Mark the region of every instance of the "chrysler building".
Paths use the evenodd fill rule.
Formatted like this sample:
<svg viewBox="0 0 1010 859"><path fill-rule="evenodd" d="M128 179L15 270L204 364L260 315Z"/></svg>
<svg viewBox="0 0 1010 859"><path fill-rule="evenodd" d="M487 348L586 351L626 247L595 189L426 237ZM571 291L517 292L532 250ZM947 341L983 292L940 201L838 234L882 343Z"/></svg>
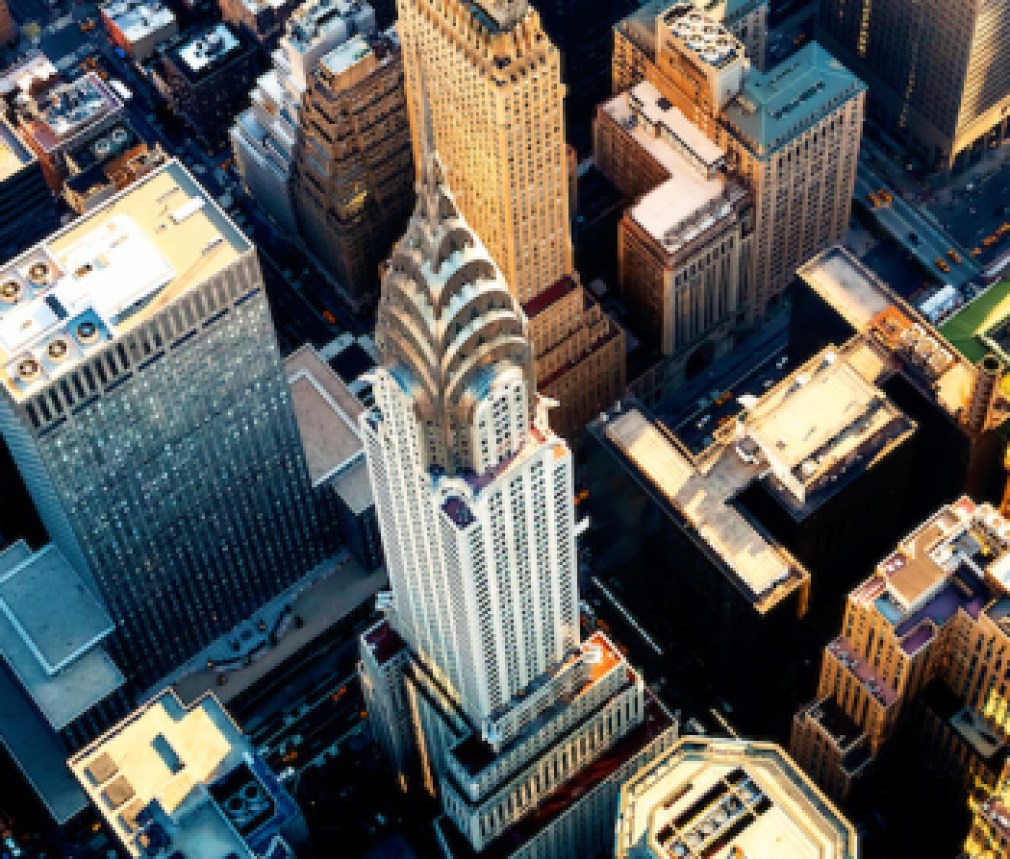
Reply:
<svg viewBox="0 0 1010 859"><path fill-rule="evenodd" d="M437 832L447 856L481 854L492 845L524 844L535 838L553 844L554 855L590 856L609 848L618 781L673 740L669 717L645 693L643 680L602 633L580 640L571 451L548 424L549 401L536 394L527 319L483 243L460 213L435 150L426 98L423 102L421 172L414 215L387 265L375 334L382 360L373 377L375 405L361 420L392 591L380 598L387 617L363 635L361 674L373 730L407 786L415 784L443 801Z"/></svg>

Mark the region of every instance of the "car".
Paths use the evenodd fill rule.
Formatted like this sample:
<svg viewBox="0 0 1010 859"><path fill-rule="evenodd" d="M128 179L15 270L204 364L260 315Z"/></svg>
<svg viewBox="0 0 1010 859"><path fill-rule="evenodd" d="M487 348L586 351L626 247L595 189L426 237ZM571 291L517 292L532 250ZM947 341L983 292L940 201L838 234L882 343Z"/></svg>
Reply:
<svg viewBox="0 0 1010 859"><path fill-rule="evenodd" d="M327 310L323 310L322 315L326 322L332 325L336 324L337 320L335 316L331 311Z"/></svg>
<svg viewBox="0 0 1010 859"><path fill-rule="evenodd" d="M788 356L782 356L777 360L775 365L777 369L781 370L787 365L788 361Z"/></svg>
<svg viewBox="0 0 1010 859"><path fill-rule="evenodd" d="M952 248L948 248L947 253L948 257L956 264L960 264L962 261L960 254Z"/></svg>
<svg viewBox="0 0 1010 859"><path fill-rule="evenodd" d="M934 260L934 265L941 271L945 273L950 272L950 267L943 258L939 257Z"/></svg>

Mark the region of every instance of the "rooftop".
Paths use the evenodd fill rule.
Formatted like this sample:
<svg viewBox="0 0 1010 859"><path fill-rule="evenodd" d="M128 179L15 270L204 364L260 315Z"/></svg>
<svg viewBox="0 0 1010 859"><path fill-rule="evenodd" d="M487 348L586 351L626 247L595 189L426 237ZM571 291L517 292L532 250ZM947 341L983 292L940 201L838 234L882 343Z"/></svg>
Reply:
<svg viewBox="0 0 1010 859"><path fill-rule="evenodd" d="M833 246L812 258L797 270L797 275L838 312L855 331L861 332L867 329L874 318L892 305L887 288L847 249L841 246Z"/></svg>
<svg viewBox="0 0 1010 859"><path fill-rule="evenodd" d="M775 544L732 504L733 497L759 475L758 469L742 461L728 448L725 456L716 456L703 463L697 463L661 429L635 407L607 423L606 436L653 484L723 562L744 594L762 611L769 609L808 578L808 572L785 551Z"/></svg>
<svg viewBox="0 0 1010 859"><path fill-rule="evenodd" d="M1010 566L1010 525L988 504L977 505L966 496L942 508L896 545L896 549L879 564L874 575L853 590L849 598L874 610L891 626L905 653L913 656L935 640L939 631L961 610L976 620L983 609L990 612L998 607L998 602L987 607L993 591L1007 590L1000 578Z"/></svg>
<svg viewBox="0 0 1010 859"><path fill-rule="evenodd" d="M161 29L171 27L176 20L173 12L161 3L161 0L115 0L101 7L102 13L112 21L129 43L136 42Z"/></svg>
<svg viewBox="0 0 1010 859"><path fill-rule="evenodd" d="M124 682L121 673L101 645L114 628L106 611L59 551L51 544L34 554L22 543L16 543L0 555L0 655L54 730L62 729L118 689Z"/></svg>
<svg viewBox="0 0 1010 859"><path fill-rule="evenodd" d="M0 117L0 182L4 181L34 161L34 156L24 144L15 129L4 118Z"/></svg>
<svg viewBox="0 0 1010 859"><path fill-rule="evenodd" d="M859 851L856 830L779 747L769 743L686 737L626 782L620 796L616 836L616 858L641 857L698 859L717 856L788 857L792 859L855 859Z"/></svg>
<svg viewBox="0 0 1010 859"><path fill-rule="evenodd" d="M353 396L339 377L311 346L305 345L286 358L283 364L292 394L293 404L312 483L317 485L351 468L364 454L358 427L358 418L366 410Z"/></svg>
<svg viewBox="0 0 1010 859"><path fill-rule="evenodd" d="M243 45L238 36L225 23L218 23L205 31L199 36L173 49L173 53L177 56L185 70L195 79L201 77L217 67L227 58L240 52Z"/></svg>
<svg viewBox="0 0 1010 859"><path fill-rule="evenodd" d="M449 844L452 856L458 859L505 859L529 843L556 821L578 801L614 776L616 772L672 727L672 718L647 688L645 696L643 723L623 737L615 746L580 770L539 805L479 854L475 854L453 825L443 816L436 821L436 825Z"/></svg>
<svg viewBox="0 0 1010 859"><path fill-rule="evenodd" d="M735 499L753 481L767 476L766 484L794 516L804 515L882 456L911 436L916 426L849 363L848 354L828 347L757 399L748 402L735 424L716 430L714 443L695 457L634 406L606 424L606 437L624 453L719 557L757 608L764 612L809 577L807 571L739 508Z"/></svg>
<svg viewBox="0 0 1010 859"><path fill-rule="evenodd" d="M70 768L108 824L132 856L150 855L148 845L162 845L191 856L250 856L249 840L258 828L276 812L275 798L261 779L256 758L250 757L249 743L216 698L209 693L187 709L171 690L164 692L68 761ZM252 801L240 793L246 784Z"/></svg>
<svg viewBox="0 0 1010 859"><path fill-rule="evenodd" d="M287 43L297 51L303 52L307 50L319 40L334 32L337 38L342 38L341 34L350 35L347 20L361 18L374 23L374 16L369 7L354 0L309 0L296 9L290 17L286 26Z"/></svg>
<svg viewBox="0 0 1010 859"><path fill-rule="evenodd" d="M249 251L251 245L205 191L179 162L173 160L13 261L0 270L0 381L14 400L22 400L121 336Z"/></svg>
<svg viewBox="0 0 1010 859"><path fill-rule="evenodd" d="M810 42L790 57L767 72L752 70L745 80L743 91L724 109L724 119L728 125L757 156L768 156L842 104L865 90L866 86L842 64L816 42Z"/></svg>
<svg viewBox="0 0 1010 859"><path fill-rule="evenodd" d="M95 72L90 72L77 80L57 85L39 95L29 115L22 117L21 122L24 133L32 138L40 148L47 152L64 148L104 118L122 111L122 102Z"/></svg>
<svg viewBox="0 0 1010 859"><path fill-rule="evenodd" d="M828 347L771 389L745 412L738 425L738 437L743 436L757 447L756 455L770 466L774 483L782 487L781 498L792 508L801 508L813 502L819 493L830 491L846 472L870 461L886 449L907 439L916 426L848 361L845 354Z"/></svg>
<svg viewBox="0 0 1010 859"><path fill-rule="evenodd" d="M640 199L631 209L631 217L658 242L672 251L713 224L733 213L728 184L723 171L725 151L710 141L658 92L651 83L641 82L630 91L616 96L604 104L602 109L627 131L633 140L667 171L669 178Z"/></svg>
<svg viewBox="0 0 1010 859"><path fill-rule="evenodd" d="M338 75L346 71L361 61L373 54L373 49L371 43L360 35L356 35L340 45L328 52L320 61L331 74Z"/></svg>
<svg viewBox="0 0 1010 859"><path fill-rule="evenodd" d="M64 824L87 807L87 798L66 766L66 750L47 722L38 713L30 698L18 682L0 666L0 744L4 747L52 818L59 824Z"/></svg>
<svg viewBox="0 0 1010 859"><path fill-rule="evenodd" d="M661 13L658 20L704 64L719 69L726 67L739 60L745 59L745 50L743 45L726 27L715 18L710 16L704 8L704 4L693 2L693 0L680 0Z"/></svg>

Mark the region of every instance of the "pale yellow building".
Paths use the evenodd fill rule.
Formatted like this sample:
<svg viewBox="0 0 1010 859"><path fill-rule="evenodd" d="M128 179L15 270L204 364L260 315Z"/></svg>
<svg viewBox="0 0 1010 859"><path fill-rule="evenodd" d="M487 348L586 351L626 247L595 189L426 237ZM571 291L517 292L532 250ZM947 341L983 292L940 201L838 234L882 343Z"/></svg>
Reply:
<svg viewBox="0 0 1010 859"><path fill-rule="evenodd" d="M416 164L420 161L421 99L429 101L434 143L461 213L482 239L529 319L539 390L562 403L554 422L561 434L571 437L593 416L624 391L624 333L583 289L574 273L570 231L568 158L565 145L560 55L543 30L538 13L523 0L481 6L456 0L400 0L398 28L403 45L404 69Z"/></svg>

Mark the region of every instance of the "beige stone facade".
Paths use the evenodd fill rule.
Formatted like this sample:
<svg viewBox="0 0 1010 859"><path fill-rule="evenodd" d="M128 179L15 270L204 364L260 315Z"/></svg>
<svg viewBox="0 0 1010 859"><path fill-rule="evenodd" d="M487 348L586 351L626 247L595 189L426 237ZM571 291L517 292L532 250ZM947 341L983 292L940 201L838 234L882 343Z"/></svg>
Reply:
<svg viewBox="0 0 1010 859"><path fill-rule="evenodd" d="M1010 63L1006 62L1010 45L1010 2L1006 0L970 0L966 2L917 3L897 0L821 0L820 36L847 64L870 84L874 105L887 120L897 126L898 134L931 164L945 168L953 167L959 156L991 135L992 141L1005 139L1010 108Z"/></svg>
<svg viewBox="0 0 1010 859"><path fill-rule="evenodd" d="M840 635L825 648L816 699L794 717L790 752L819 784L836 797L846 797L902 724L911 717L921 723L926 710L925 730L952 770L960 768L960 780L986 779L983 764L996 758L1010 736L1006 667L1010 654L1010 524L991 507L963 497L925 521L879 564L874 574L849 594ZM930 684L937 684L955 704L937 718L920 699ZM942 731L929 724L941 720Z"/></svg>
<svg viewBox="0 0 1010 859"><path fill-rule="evenodd" d="M563 100L559 54L542 29L537 12L520 0L483 10L454 0L400 0L398 29L403 43L405 77L415 150L418 154L422 64L435 144L460 211L486 245L512 291L528 315L539 389L561 403L551 422L566 438L573 438L590 418L623 393L625 381L624 333L584 290L574 273L570 229L569 165L564 135Z"/></svg>

